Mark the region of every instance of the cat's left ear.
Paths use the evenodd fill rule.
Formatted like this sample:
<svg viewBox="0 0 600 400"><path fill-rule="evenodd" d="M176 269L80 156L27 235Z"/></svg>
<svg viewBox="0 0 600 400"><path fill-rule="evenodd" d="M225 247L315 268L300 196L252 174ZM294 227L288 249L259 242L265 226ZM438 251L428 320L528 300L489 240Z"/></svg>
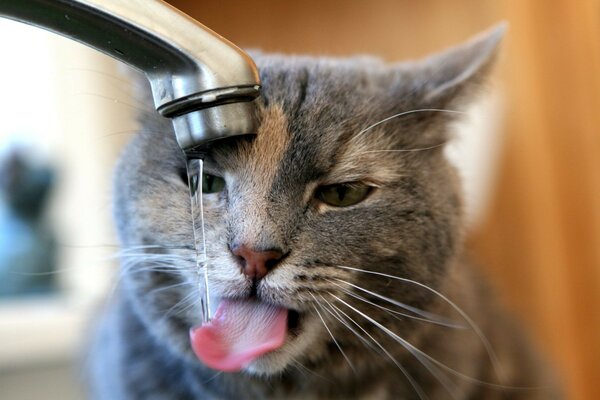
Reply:
<svg viewBox="0 0 600 400"><path fill-rule="evenodd" d="M504 35L507 28L506 23L502 23L487 31L458 46L429 57L413 65L417 89L420 105L424 107L439 108L454 108L459 106L477 90L487 78L497 56L499 44Z"/></svg>

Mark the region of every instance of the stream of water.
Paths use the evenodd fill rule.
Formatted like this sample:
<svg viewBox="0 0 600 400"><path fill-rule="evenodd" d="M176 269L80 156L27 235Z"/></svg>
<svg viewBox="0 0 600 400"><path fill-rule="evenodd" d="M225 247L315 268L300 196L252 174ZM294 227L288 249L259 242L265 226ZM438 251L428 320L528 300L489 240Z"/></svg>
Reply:
<svg viewBox="0 0 600 400"><path fill-rule="evenodd" d="M198 158L190 158L187 162L187 170L190 194L193 230L194 234L194 244L196 256L196 264L198 276L198 284L201 295L202 321L203 325L211 319L210 300L210 293L208 283L208 265L204 227L202 192L203 161Z"/></svg>

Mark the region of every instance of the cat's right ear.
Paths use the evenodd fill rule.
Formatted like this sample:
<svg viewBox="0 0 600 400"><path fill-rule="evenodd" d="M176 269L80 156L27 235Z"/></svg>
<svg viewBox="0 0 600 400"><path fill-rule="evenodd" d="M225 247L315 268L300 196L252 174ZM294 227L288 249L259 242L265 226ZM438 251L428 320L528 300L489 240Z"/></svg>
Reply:
<svg viewBox="0 0 600 400"><path fill-rule="evenodd" d="M413 80L413 89L421 108L459 108L469 101L474 93L485 83L492 68L498 52L499 44L507 29L507 23L502 23L462 44L410 65L409 70Z"/></svg>

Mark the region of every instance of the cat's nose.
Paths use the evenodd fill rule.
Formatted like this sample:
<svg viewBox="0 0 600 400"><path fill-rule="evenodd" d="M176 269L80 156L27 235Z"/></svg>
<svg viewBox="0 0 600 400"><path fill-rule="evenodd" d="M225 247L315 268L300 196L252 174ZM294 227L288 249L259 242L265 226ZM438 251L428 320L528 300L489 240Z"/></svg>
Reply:
<svg viewBox="0 0 600 400"><path fill-rule="evenodd" d="M279 249L274 248L260 251L255 250L244 244L236 245L231 248L232 253L239 258L242 263L242 269L244 274L253 279L261 279L272 269L276 266L283 257L283 252Z"/></svg>

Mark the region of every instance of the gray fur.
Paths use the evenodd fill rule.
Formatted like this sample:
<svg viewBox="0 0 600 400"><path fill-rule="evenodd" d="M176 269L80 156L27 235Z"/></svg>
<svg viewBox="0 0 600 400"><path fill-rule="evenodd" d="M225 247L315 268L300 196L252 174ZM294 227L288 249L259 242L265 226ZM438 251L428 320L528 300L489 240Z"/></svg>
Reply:
<svg viewBox="0 0 600 400"><path fill-rule="evenodd" d="M449 139L448 124L457 115L440 112L416 112L389 121L358 135L364 128L392 115L416 109L458 109L485 80L502 33L498 30L424 61L390 66L373 59L331 59L252 54L261 72L263 91L259 100L261 125L257 138L216 144L206 156L206 172L226 177L226 191L205 196L205 212L211 290L225 297L246 297L254 290L229 249L233 243L246 242L257 248L281 247L288 256L255 287L258 298L302 312L299 334L291 334L283 348L256 361L240 373L216 373L201 364L190 350L188 329L200 322L199 292L194 264L188 190L180 175L186 166L167 120L145 117L143 130L125 150L116 174L115 218L124 250L122 283L100 326L91 357L91 394L94 399L419 399L457 399L547 399L555 397L542 364L509 319L495 306L481 278L474 273L462 256L462 217L460 187L455 171L444 158L441 145ZM318 185L361 180L378 186L366 200L353 206L335 209L316 202L312 195ZM392 314L349 295L347 291L394 310L417 315L352 287L356 285L427 312L437 322L455 321L461 327L450 327ZM455 309L434 292L416 284L346 268L356 268L406 278L445 294L473 319L496 353L487 354L485 342ZM364 313L436 360L440 365L412 353L351 307ZM337 315L366 340L362 341L337 319L326 301L336 306L360 325L360 329L338 311ZM318 315L323 318L345 354L339 351ZM429 149L405 153L381 150Z"/></svg>

